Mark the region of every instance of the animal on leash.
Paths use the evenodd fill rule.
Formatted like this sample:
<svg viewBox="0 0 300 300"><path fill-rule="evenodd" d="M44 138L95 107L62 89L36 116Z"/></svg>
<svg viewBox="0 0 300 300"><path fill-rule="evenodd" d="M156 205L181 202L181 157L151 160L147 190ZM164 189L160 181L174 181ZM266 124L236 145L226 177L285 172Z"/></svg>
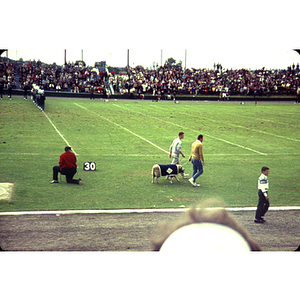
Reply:
<svg viewBox="0 0 300 300"><path fill-rule="evenodd" d="M176 175L183 173L183 169L182 169L181 165L177 164L178 165L174 164L163 165L155 164L152 168L152 183L154 183L154 179L156 178L156 182L158 183L158 178L164 176L168 176L167 180L168 179L170 179L171 184L174 177L179 183L179 180Z"/></svg>

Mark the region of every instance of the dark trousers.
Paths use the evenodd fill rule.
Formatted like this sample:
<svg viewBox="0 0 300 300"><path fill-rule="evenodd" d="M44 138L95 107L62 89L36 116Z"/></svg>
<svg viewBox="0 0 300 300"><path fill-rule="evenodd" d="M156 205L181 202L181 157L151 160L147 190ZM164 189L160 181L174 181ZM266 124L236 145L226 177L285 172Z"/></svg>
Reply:
<svg viewBox="0 0 300 300"><path fill-rule="evenodd" d="M67 183L79 184L79 180L73 179L73 178L77 171L77 169L75 168L68 169L66 168L62 170L60 170L60 166L54 166L53 169L53 180L58 180L58 173L62 173L61 174L66 176L66 179Z"/></svg>
<svg viewBox="0 0 300 300"><path fill-rule="evenodd" d="M268 210L269 206L269 201L266 200L265 196L261 190L259 190L258 193L259 198L258 203L257 209L256 211L255 218L256 220L260 220L265 214Z"/></svg>
<svg viewBox="0 0 300 300"><path fill-rule="evenodd" d="M37 100L37 104L44 112L44 103L45 103L43 99L39 99Z"/></svg>

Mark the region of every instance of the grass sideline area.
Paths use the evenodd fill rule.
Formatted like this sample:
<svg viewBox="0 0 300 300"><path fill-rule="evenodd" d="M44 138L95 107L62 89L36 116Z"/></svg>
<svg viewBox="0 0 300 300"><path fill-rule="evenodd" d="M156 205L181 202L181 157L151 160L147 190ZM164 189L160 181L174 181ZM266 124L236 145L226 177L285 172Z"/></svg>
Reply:
<svg viewBox="0 0 300 300"><path fill-rule="evenodd" d="M294 102L298 100L296 95L283 93L280 93L275 95L259 95L255 97L253 94L247 95L234 94L230 96L230 101L245 102L251 102L256 100L258 102L274 102L278 101L283 102ZM176 100L181 101L219 101L219 94L200 94L196 95L178 94L176 96ZM46 98L52 97L59 98L64 98L79 99L81 98L90 99L90 93L86 92L77 93L62 91L59 92L46 90L45 93ZM118 92L116 92L108 98L111 100L139 100L138 95L124 94L123 95ZM13 97L22 96L24 92L22 89L13 89L12 92ZM157 97L152 95L152 93L146 93L143 100L156 101ZM107 99L107 97L98 93L95 93L94 96L96 100L103 99L101 100ZM4 89L4 98L7 97L7 91L8 90ZM173 97L170 99L163 100L173 102Z"/></svg>
<svg viewBox="0 0 300 300"><path fill-rule="evenodd" d="M96 100L50 98L46 100L45 114L37 109L31 100L23 100L23 97L15 97L11 100L5 97L0 103L0 182L14 183L11 200L0 200L0 211L104 209L165 208L187 207L211 198L222 200L227 207L252 207L257 205L257 182L261 167L267 165L270 169L270 206L298 206L300 185L298 178L300 167L298 162L300 137L300 106L289 103L247 103L243 105L232 102L181 102L177 104L170 102L114 101L105 102ZM159 178L159 184L151 184L151 168L155 163L164 164L170 163L168 156L169 147L173 139L177 137L179 130L185 133L182 150L186 157L182 162L187 173L192 174L192 164L187 162L191 144L201 132L204 136L203 144L205 161L204 172L197 181L202 187L192 187L187 179L171 183L164 178ZM50 184L52 177L52 167L58 164L60 154L64 152L66 140L78 156L78 173L74 178L82 177L83 186L67 184L63 175L59 184ZM84 162L96 162L96 171L83 171Z"/></svg>

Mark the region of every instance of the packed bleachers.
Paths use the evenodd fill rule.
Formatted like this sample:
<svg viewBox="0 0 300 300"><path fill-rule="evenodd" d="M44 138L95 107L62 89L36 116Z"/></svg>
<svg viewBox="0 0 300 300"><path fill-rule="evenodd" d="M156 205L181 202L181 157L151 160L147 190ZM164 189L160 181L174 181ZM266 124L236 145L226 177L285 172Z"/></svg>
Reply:
<svg viewBox="0 0 300 300"><path fill-rule="evenodd" d="M69 63L63 66L50 65L44 64L39 61L20 62L0 61L0 80L5 89L10 84L14 90L16 88L31 90L33 85L37 85L46 91L82 93L99 93L104 95L108 95L112 92L109 87L112 86L114 92L122 94L127 94L140 96L146 94L150 94L161 99L170 99L177 95L216 95L226 99L233 95L258 95L262 96L281 95L296 95L300 85L300 75L299 64L290 66L283 70L269 70L263 69L257 70L239 69L233 70L225 69L219 64L212 69L193 69L170 68L163 66L152 69L146 69L139 67L129 69L125 75L109 73L107 70L100 72L97 68L85 66L84 62Z"/></svg>
<svg viewBox="0 0 300 300"><path fill-rule="evenodd" d="M4 87L8 87L7 86L9 83L12 87L13 88L17 88L17 85L15 77L16 77L15 70L15 64L11 62L6 62L0 61L0 83L2 83Z"/></svg>
<svg viewBox="0 0 300 300"><path fill-rule="evenodd" d="M264 69L251 71L246 69L232 70L224 70L220 67L213 69L189 69L185 70L179 69L170 69L163 67L153 70L141 70L137 68L131 71L133 79L133 88L143 93L149 92L154 93L160 92L162 98L173 94L186 94L195 95L204 94L255 95L259 95L296 94L297 90L300 85L300 73L299 64L297 66L293 65L285 70L266 70Z"/></svg>
<svg viewBox="0 0 300 300"><path fill-rule="evenodd" d="M40 61L36 62L34 61L27 64L20 64L18 68L20 76L21 89L26 85L30 85L35 84L42 87L45 90L55 91L60 92L60 91L75 92L89 92L92 85L97 92L100 92L105 86L104 82L106 74L97 74L96 70L86 67L84 63L69 64L62 66L42 65Z"/></svg>

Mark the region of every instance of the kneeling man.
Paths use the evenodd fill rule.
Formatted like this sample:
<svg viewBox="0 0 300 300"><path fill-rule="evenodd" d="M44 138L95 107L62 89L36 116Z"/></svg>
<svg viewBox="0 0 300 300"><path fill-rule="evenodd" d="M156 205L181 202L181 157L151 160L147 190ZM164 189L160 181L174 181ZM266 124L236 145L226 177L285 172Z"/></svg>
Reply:
<svg viewBox="0 0 300 300"><path fill-rule="evenodd" d="M78 180L74 179L73 178L75 174L77 171L77 166L76 162L77 160L75 154L72 152L71 147L67 146L66 148L65 146L65 153L61 154L59 162L59 166L54 166L53 169L53 181L50 183L58 183L58 175L59 171L62 175L66 175L66 179L67 183L79 184L80 185L82 184L82 180L79 178Z"/></svg>

